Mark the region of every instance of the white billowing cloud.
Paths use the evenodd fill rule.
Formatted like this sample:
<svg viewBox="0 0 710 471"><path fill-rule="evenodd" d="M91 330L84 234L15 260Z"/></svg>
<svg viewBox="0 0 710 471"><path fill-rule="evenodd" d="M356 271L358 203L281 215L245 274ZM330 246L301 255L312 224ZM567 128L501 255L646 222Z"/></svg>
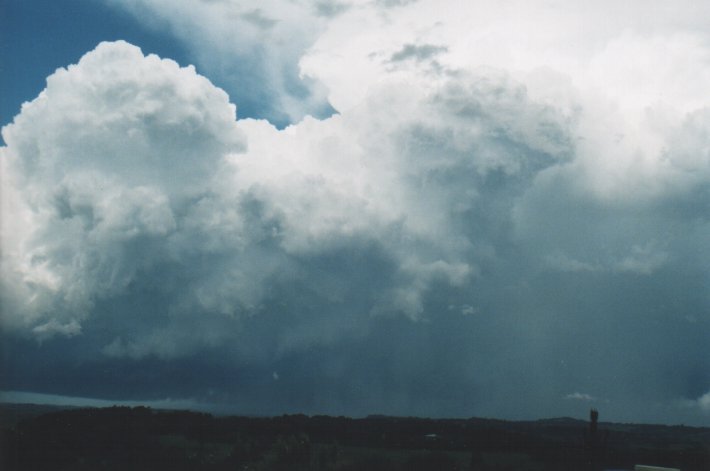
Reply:
<svg viewBox="0 0 710 471"><path fill-rule="evenodd" d="M279 0L269 0L257 2L237 1L184 0L177 2L166 0L102 0L111 5L129 11L138 19L157 28L167 28L190 50L200 68L229 86L232 98L261 116L280 122L300 120L305 114L320 114L327 106L324 89L317 83L310 83L299 76L297 61L318 36L327 21L350 7L350 2L323 1L287 2Z"/></svg>
<svg viewBox="0 0 710 471"><path fill-rule="evenodd" d="M58 71L48 78L47 88L2 131L7 147L2 148L3 172L12 212L22 216L3 225L4 298L11 301L4 313L4 322L32 327L38 334L78 333L80 321L90 314L96 298L114 296L124 291L139 272L153 269L156 264L173 256L164 242L178 230L181 216L210 191L225 153L244 148L244 141L235 124L235 107L228 102L227 96L190 68L179 68L176 63L153 56L144 57L139 49L124 42L101 44L76 65Z"/></svg>
<svg viewBox="0 0 710 471"><path fill-rule="evenodd" d="M710 412L710 392L709 392L698 398L697 402L701 409L705 412Z"/></svg>
<svg viewBox="0 0 710 471"><path fill-rule="evenodd" d="M428 81L437 80L441 71L488 67L506 70L516 80L526 85L531 98L568 108L569 114L579 120L579 165L584 169L583 184L603 198L636 197L663 191L667 172L672 170L664 150L670 132L687 115L709 106L705 85L710 78L710 56L706 45L709 39L703 18L707 18L709 7L691 1L669 8L665 2L629 2L624 4L568 2L542 5L538 2L450 2L444 7L441 2L423 0L394 11L384 11L376 4L352 9L330 22L327 29L301 61L302 72L326 84L331 102L340 111L357 105L373 86L392 77ZM407 50L428 50L431 54L426 59L392 61Z"/></svg>
<svg viewBox="0 0 710 471"><path fill-rule="evenodd" d="M683 399L678 401L676 405L680 407L689 409L696 413L699 411L702 415L710 414L710 391L694 399Z"/></svg>
<svg viewBox="0 0 710 471"><path fill-rule="evenodd" d="M429 288L440 282L466 290L481 274L482 266L501 258L504 244L517 243L548 269L574 273L605 271L649 276L674 260L674 246L692 247L708 229L697 223L684 235L657 232L663 222L653 213L659 202L680 200L707 181L708 159L705 109L685 114L675 107L676 117L653 146L639 150L606 132L640 126L627 112L615 111L608 96L600 101L551 72L520 73L488 68L454 68L443 61L455 45L431 46L414 38L405 38L372 63L382 68L382 80L370 82L359 99L342 106L343 112L323 120L308 117L280 131L264 120L237 120L227 95L191 69L143 53L126 43L102 44L76 64L49 77L47 89L4 130L5 205L16 224L4 227L5 324L34 331L40 338L81 333L82 323L102 310L96 306L141 297L147 304L129 311L147 323L143 333L124 332L107 343L103 352L113 356L178 355L201 344L218 345L232 337L241 319L277 303L285 284L313 294L311 310L323 309L318 303L350 304L364 273L351 270L349 258L325 269L314 269L310 261L366 244L389 269L376 273L358 310L370 314L401 312L414 319L424 316ZM656 162L626 176L626 186L615 186L618 162L609 165L603 154L607 149L629 162L629 155ZM609 205L609 195L630 190L642 176L650 190L620 205ZM564 84L565 101L545 94L544 79ZM370 10L363 6L344 10L328 20L339 21ZM593 123L604 111L610 119L606 129ZM607 175L613 184L596 185L597 175ZM322 335L303 331L305 343ZM321 77L335 91L342 86ZM341 327L334 326L326 336L332 338ZM700 105L690 99L683 109ZM385 26L396 22L389 12Z"/></svg>
<svg viewBox="0 0 710 471"><path fill-rule="evenodd" d="M531 99L552 105L577 121L577 147L579 158L570 175L599 198L651 198L683 183L668 176L683 163L668 155L667 146L670 136L685 118L709 105L705 85L710 79L707 19L710 15L709 5L689 0L669 6L667 2L570 2L488 1L474 2L422 0L412 2L344 1L262 2L257 6L241 0L171 2L163 0L133 0L114 4L136 14L140 20L169 27L208 72L235 83L236 101L243 106L255 96L262 111L268 107L267 118L281 114L295 121L323 106L326 100L340 113L357 106L384 83L411 83L429 88L461 70L492 68L503 70L516 82L524 86Z"/></svg>
<svg viewBox="0 0 710 471"><path fill-rule="evenodd" d="M501 74L479 75L462 73L438 86L386 85L370 94L360 107L322 121L309 118L280 132L265 121L237 120L226 95L192 70L152 55L144 57L137 47L120 42L101 44L78 63L49 77L47 89L4 129L4 161L16 208L26 216L6 233L5 292L12 301L5 323L31 329L42 338L57 334L78 334L85 319L104 315L105 303L117 305L143 296L147 305L127 308L126 317L136 316L148 325L142 333L116 337L103 350L108 355L139 357L153 353L172 357L200 342L214 346L226 340L242 315L255 313L280 296L273 286L293 284L316 294L314 311L320 302L349 303L355 295L352 286L368 273L353 274L346 264L325 269L339 289L324 291L322 275L315 276L310 260L364 243L375 247L389 271L378 273L381 285L369 286L361 314L401 312L414 319L424 315L424 297L433 282L461 287L477 274L479 262L491 257L495 229L506 224L512 203L541 169L570 158L569 120L553 108L529 101L524 89ZM495 201L481 192L484 185L494 185ZM485 214L491 228L478 225L478 213Z"/></svg>
<svg viewBox="0 0 710 471"><path fill-rule="evenodd" d="M248 153L231 157L239 187L253 185L269 216L281 219L280 245L290 253L310 254L331 246L338 248L350 238L375 239L397 262L399 283L385 292L373 312L402 311L415 318L423 312L422 295L433 281L440 279L461 287L477 270L478 261L489 256L492 229L510 216L505 211L491 215L491 227L477 227L476 214L493 210L492 205L511 205L512 198L519 195L539 170L570 157L567 119L552 108L531 102L523 89L499 75L479 76L464 74L437 87L383 85L380 90L373 90L361 106L323 121L307 119L280 132L263 121L242 120L239 127L250 137ZM492 202L479 191L492 178L496 178L497 201Z"/></svg>

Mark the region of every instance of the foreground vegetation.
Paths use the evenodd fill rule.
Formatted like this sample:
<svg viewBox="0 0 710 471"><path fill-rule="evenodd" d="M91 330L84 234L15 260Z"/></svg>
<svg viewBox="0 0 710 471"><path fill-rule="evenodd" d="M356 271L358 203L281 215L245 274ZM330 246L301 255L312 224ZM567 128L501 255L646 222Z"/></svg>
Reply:
<svg viewBox="0 0 710 471"><path fill-rule="evenodd" d="M631 469L638 462L679 468L685 471L710 470L710 428L608 424L599 424L600 432L596 445L592 446L588 424L584 421L561 419L526 422L514 422L480 419L432 419L381 417L355 418L294 415L269 418L239 417L214 417L207 414L182 411L156 411L142 407L132 408L76 409L27 413L3 406L1 470L211 470L368 471L391 470L435 471L460 470L589 470L593 461L606 468Z"/></svg>

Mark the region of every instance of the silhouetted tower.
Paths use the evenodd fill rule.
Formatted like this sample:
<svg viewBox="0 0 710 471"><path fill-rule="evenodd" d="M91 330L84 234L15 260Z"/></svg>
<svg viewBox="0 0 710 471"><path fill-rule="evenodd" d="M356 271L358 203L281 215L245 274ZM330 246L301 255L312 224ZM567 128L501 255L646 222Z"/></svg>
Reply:
<svg viewBox="0 0 710 471"><path fill-rule="evenodd" d="M595 409L591 409L590 412L589 435L588 448L589 446L589 463L591 471L596 471L599 469L598 462L599 443L598 430L598 411Z"/></svg>
<svg viewBox="0 0 710 471"><path fill-rule="evenodd" d="M591 437L595 437L597 435L598 431L598 411L595 409L591 409L590 412L590 435Z"/></svg>
<svg viewBox="0 0 710 471"><path fill-rule="evenodd" d="M608 431L602 435L598 428L598 411L595 409L590 409L590 418L589 429L586 437L586 445L588 469L591 471L597 471L601 470L601 464L608 436Z"/></svg>

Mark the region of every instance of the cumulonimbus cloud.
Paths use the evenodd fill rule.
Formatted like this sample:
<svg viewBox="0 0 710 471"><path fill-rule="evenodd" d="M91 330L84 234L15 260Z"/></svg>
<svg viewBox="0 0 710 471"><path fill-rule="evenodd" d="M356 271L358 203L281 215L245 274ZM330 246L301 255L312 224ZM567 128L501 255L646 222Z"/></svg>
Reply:
<svg viewBox="0 0 710 471"><path fill-rule="evenodd" d="M360 109L322 121L308 119L281 132L264 121L238 120L225 94L189 68L142 53L134 46L120 42L102 44L76 64L49 77L47 89L5 129L4 159L17 211L24 214L7 243L5 292L13 301L5 323L30 329L43 338L56 333L77 334L84 319L96 314L96 303L123 299L150 280L159 280L154 297L167 300L167 307L138 307L148 317L165 310L158 328L167 335L139 334L173 355L170 337L181 316L237 318L257 311L277 280L291 272L295 282L317 293L310 260L355 244L372 244L389 270L365 300L366 313L402 312L415 319L423 315L423 295L434 281L461 286L476 275L478 262L493 245L489 228L476 227L476 214L491 212L491 205L505 205L503 212L486 215L493 226L506 223L513 198L519 196L537 172L572 155L566 119L550 107L531 103L520 86L496 76L463 75L436 87L386 87L368 97ZM334 266L326 269L343 293L323 295L352 298L349 266ZM118 337L105 352L140 356L143 350ZM494 184L497 201L491 201L482 187Z"/></svg>
<svg viewBox="0 0 710 471"><path fill-rule="evenodd" d="M96 336L90 350L110 358L185 357L202 350L228 348L246 357L264 349L276 356L355 338L383 340L367 329L387 315L419 326L448 312L466 312L467 337L448 332L410 338L403 334L396 359L427 359L429 370L408 364L400 370L418 376L433 370L502 392L511 390L497 372L512 367L533 392L558 399L577 387L614 401L616 392L603 384L620 384L637 395L654 389L662 400L708 390L696 372L707 368L707 343L696 334L708 325L706 286L710 263L708 97L703 92L710 70L698 12L691 8L667 16L656 7L642 18L623 8L604 31L596 30L602 10L590 7L588 22L566 8L553 11L509 2L527 15L512 16L484 1L455 12L434 2L343 2L319 9L311 2L293 3L290 17L271 1L255 10L240 2L171 2L136 0L125 5L168 23L178 37L189 42L192 30L214 24L212 35L193 35L209 72L210 50L231 63L247 83L235 100L264 84L267 114L293 119L283 130L262 119L237 119L229 97L193 69L150 55L125 42L103 43L77 63L50 76L45 90L3 129L2 326L10 334L40 338ZM327 118L302 117L327 101L339 112ZM287 85L301 74L315 81L295 95ZM572 53L566 46L578 28L590 32ZM516 360L535 356L538 365L527 372ZM306 29L306 33L284 50L278 44ZM447 350L446 365L427 353ZM595 363L606 355L627 360ZM487 410L504 408L491 399Z"/></svg>
<svg viewBox="0 0 710 471"><path fill-rule="evenodd" d="M100 45L76 65L58 71L48 79L47 89L34 101L25 105L21 114L2 132L8 145L2 149L4 170L9 201L6 214L13 215L12 224L3 226L5 298L12 300L4 311L6 324L26 326L45 336L56 332L76 333L78 324L90 313L96 297L113 296L125 290L140 272L153 270L157 264L174 257L165 242L186 216L179 212L188 210L210 190L224 153L244 148L244 140L236 127L234 106L228 102L227 96L189 68L180 68L176 63L153 56L144 57L138 48L121 42Z"/></svg>

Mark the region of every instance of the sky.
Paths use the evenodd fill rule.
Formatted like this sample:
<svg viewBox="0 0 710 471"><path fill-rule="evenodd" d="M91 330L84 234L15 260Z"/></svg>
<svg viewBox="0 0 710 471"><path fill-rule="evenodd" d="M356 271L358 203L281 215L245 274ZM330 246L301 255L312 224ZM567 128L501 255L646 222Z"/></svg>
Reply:
<svg viewBox="0 0 710 471"><path fill-rule="evenodd" d="M593 407L604 421L710 425L710 90L710 3L693 1L267 0L257 3L239 0L6 0L2 7L1 197L0 400L54 403L175 405L223 413L272 415L286 413L530 419L566 416L584 418Z"/></svg>

